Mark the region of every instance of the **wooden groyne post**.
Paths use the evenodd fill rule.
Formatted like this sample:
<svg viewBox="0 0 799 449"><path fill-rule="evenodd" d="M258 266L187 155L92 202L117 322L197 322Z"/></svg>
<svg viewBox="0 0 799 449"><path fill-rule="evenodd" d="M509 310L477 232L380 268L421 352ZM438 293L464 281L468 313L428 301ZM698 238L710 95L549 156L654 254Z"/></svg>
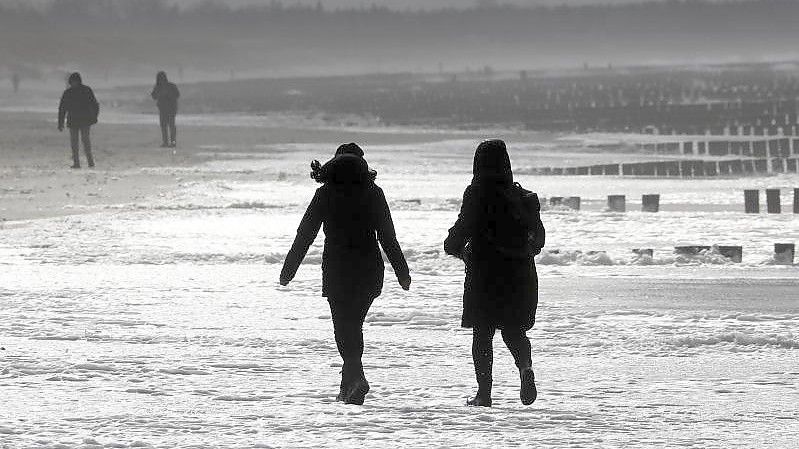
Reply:
<svg viewBox="0 0 799 449"><path fill-rule="evenodd" d="M616 212L626 212L626 195L608 195L607 200L607 204L609 210Z"/></svg>
<svg viewBox="0 0 799 449"><path fill-rule="evenodd" d="M781 213L780 189L766 189L767 212L770 213L777 214Z"/></svg>
<svg viewBox="0 0 799 449"><path fill-rule="evenodd" d="M642 197L642 212L658 212L659 208L660 194L643 194Z"/></svg>
<svg viewBox="0 0 799 449"><path fill-rule="evenodd" d="M759 190L744 190L745 212L748 213L760 213L759 198Z"/></svg>
<svg viewBox="0 0 799 449"><path fill-rule="evenodd" d="M741 263L742 261L743 251L741 246L717 246L718 252L723 256L730 259L735 263Z"/></svg>
<svg viewBox="0 0 799 449"><path fill-rule="evenodd" d="M774 259L775 263L782 264L788 264L792 265L795 257L795 244L791 243L778 243L774 245Z"/></svg>
<svg viewBox="0 0 799 449"><path fill-rule="evenodd" d="M799 214L799 188L794 188L793 207L793 213L795 214Z"/></svg>
<svg viewBox="0 0 799 449"><path fill-rule="evenodd" d="M571 197L566 197L563 201L563 205L573 210L580 210L581 206L581 197L577 196L569 196Z"/></svg>

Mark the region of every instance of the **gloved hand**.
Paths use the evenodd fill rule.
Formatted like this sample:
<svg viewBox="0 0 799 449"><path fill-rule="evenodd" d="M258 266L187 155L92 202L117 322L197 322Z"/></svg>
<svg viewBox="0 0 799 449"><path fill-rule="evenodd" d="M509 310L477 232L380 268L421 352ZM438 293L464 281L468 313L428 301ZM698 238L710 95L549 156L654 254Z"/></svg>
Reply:
<svg viewBox="0 0 799 449"><path fill-rule="evenodd" d="M409 276L405 276L398 278L399 283L403 290L407 291L410 289L411 283L412 281L410 276L408 275Z"/></svg>

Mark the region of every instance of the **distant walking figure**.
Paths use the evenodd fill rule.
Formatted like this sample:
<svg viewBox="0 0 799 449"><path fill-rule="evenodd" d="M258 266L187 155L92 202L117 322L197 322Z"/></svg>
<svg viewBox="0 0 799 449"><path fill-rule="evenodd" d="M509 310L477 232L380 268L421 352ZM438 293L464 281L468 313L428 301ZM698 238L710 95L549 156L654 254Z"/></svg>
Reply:
<svg viewBox="0 0 799 449"><path fill-rule="evenodd" d="M324 225L325 240L322 262L323 279L322 294L329 302L338 350L343 360L342 375L338 400L351 404L362 404L370 388L363 371L362 358L364 347L362 327L367 313L374 300L381 294L384 278L384 265L378 244L381 244L403 289L409 290L411 282L408 266L397 239L390 211L382 189L374 183L375 172L370 171L361 150L355 143L340 146L335 157L323 166L313 163L313 178L324 184L316 192L299 226L296 238L285 260L279 282L285 286L292 280L321 226Z"/></svg>
<svg viewBox="0 0 799 449"><path fill-rule="evenodd" d="M175 121L178 108L178 100L180 96L179 90L175 84L168 81L165 71L159 71L156 76L156 83L150 96L155 100L159 111L159 118L162 136L162 147L176 147L176 123Z"/></svg>
<svg viewBox="0 0 799 449"><path fill-rule="evenodd" d="M60 101L58 117L58 130L63 131L66 117L66 125L69 129L73 162L72 168L80 168L79 149L79 140L82 141L88 167L95 167L92 151L90 136L90 127L98 122L99 104L91 88L83 84L81 75L76 72L70 75L68 79L69 86L64 92Z"/></svg>
<svg viewBox="0 0 799 449"><path fill-rule="evenodd" d="M525 332L533 327L538 301L538 281L533 258L545 244L545 231L540 218L540 205L537 195L522 188L518 183L514 182L509 158L504 141L490 140L479 144L474 158L472 183L465 190L459 216L444 243L445 252L463 259L467 265L463 301L462 327L473 328L472 354L478 386L477 395L466 404L476 406L491 406L493 351L493 338L497 329L501 329L503 340L512 354L520 373L521 383L520 399L524 405L532 404L537 396L531 358L531 346Z"/></svg>
<svg viewBox="0 0 799 449"><path fill-rule="evenodd" d="M13 91L15 94L19 92L19 90L21 79L19 74L15 72L14 72L11 77L11 84L12 82Z"/></svg>

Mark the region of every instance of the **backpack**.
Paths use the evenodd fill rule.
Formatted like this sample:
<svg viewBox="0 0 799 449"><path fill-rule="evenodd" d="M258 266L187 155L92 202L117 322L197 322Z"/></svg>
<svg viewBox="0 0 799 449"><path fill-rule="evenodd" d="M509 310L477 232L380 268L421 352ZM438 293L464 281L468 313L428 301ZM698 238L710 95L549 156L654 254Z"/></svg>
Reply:
<svg viewBox="0 0 799 449"><path fill-rule="evenodd" d="M520 193L522 200L522 218L528 227L528 243L530 251L535 255L539 254L545 243L545 233L543 225L541 221L540 212L541 210L540 201L536 193L525 189L519 183L514 184Z"/></svg>
<svg viewBox="0 0 799 449"><path fill-rule="evenodd" d="M514 183L512 187L502 192L510 205L511 221L510 228L515 228L515 232L504 232L508 234L526 234L526 237L514 239L502 238L496 235L488 235L487 239L491 247L502 255L512 258L527 259L538 253L543 245L543 235L539 235L540 213L540 204L537 194L524 188L518 183Z"/></svg>

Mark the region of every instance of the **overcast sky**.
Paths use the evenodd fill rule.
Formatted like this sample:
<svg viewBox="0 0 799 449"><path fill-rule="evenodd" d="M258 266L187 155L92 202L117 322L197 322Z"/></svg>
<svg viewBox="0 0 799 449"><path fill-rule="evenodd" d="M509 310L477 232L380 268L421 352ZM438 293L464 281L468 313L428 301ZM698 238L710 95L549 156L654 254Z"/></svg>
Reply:
<svg viewBox="0 0 799 449"><path fill-rule="evenodd" d="M456 7L461 8L475 6L480 0L364 0L322 0L322 4L329 9L340 7L355 7L375 5L387 6L396 9L426 9L446 7ZM526 6L557 5L615 4L624 3L639 3L645 1L660 1L658 0L497 0L497 3L506 4L514 4ZM219 0L233 5L242 4L263 4L269 0ZM315 5L318 0L283 0L283 4L289 5L299 3ZM202 2L207 0L174 0L184 2Z"/></svg>
<svg viewBox="0 0 799 449"><path fill-rule="evenodd" d="M604 4L622 4L663 1L669 0L320 0L326 9L361 7L368 7L373 4L388 7L394 9L436 9L445 7L458 8L465 8L472 7L483 1L504 4L512 4L522 6L556 6L565 5L574 6ZM268 4L271 0L210 0L219 3L226 3L232 6L251 5L261 5ZM26 4L45 5L50 3L54 0L0 0L0 4ZM302 4L307 5L316 5L318 0L281 0L284 5ZM167 0L167 1L184 5L201 4L209 0ZM712 0L722 2L727 0ZM691 1L703 1L701 0L687 0Z"/></svg>
<svg viewBox="0 0 799 449"><path fill-rule="evenodd" d="M472 7L482 1L490 2L494 0L321 0L322 4L328 9L348 7L367 7L373 4L389 7L395 9L433 9L445 7L461 8ZM635 3L657 1L667 1L665 0L496 0L496 3L505 4L513 4L523 6L538 6L545 5L550 6L567 5L610 4ZM226 3L232 6L259 4L268 4L270 0L211 0L220 3ZM0 4L31 4L44 5L52 2L54 0L0 0ZM281 0L284 5L300 4L317 5L317 0ZM186 5L203 3L209 0L168 0L168 1Z"/></svg>

